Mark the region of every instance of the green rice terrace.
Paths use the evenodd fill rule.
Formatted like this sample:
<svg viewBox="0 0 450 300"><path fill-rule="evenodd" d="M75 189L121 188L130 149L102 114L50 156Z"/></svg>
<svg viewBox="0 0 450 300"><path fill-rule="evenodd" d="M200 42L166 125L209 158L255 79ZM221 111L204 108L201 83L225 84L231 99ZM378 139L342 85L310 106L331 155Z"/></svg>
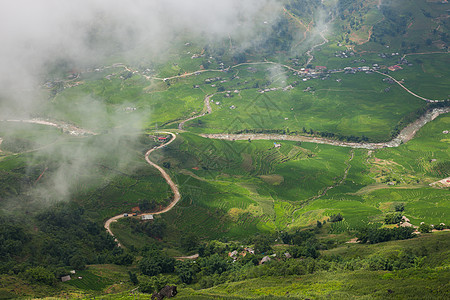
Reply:
<svg viewBox="0 0 450 300"><path fill-rule="evenodd" d="M83 20L73 21L82 27L72 37L87 47L77 48L60 37L50 46L66 45L54 62L46 56L14 85L12 76L0 77L0 299L214 299L447 299L450 292L450 99L450 58L448 50L450 4L445 1L279 0L229 4L221 1L216 11L207 7L199 18L195 1L192 6L161 4L159 13L180 16L170 25L162 21L155 34L150 6L134 3L129 7L96 3L100 12L89 25ZM80 15L96 9L89 6Z"/></svg>

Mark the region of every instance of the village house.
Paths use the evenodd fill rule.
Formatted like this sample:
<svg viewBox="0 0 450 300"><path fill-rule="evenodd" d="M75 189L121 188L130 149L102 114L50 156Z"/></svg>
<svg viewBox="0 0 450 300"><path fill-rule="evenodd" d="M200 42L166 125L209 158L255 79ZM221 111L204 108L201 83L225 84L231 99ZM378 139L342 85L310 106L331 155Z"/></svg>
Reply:
<svg viewBox="0 0 450 300"><path fill-rule="evenodd" d="M404 69L400 66L398 65L395 65L388 67L388 70L393 71L401 70Z"/></svg>
<svg viewBox="0 0 450 300"><path fill-rule="evenodd" d="M268 256L264 256L266 257L263 257L259 263L259 265L261 265L270 261L271 261L271 258Z"/></svg>
<svg viewBox="0 0 450 300"><path fill-rule="evenodd" d="M145 221L148 220L153 220L154 218L155 217L151 214L146 214L148 215L143 215L141 216L141 220Z"/></svg>
<svg viewBox="0 0 450 300"><path fill-rule="evenodd" d="M248 247L244 248L244 250L251 254L255 254L254 250L252 248Z"/></svg>

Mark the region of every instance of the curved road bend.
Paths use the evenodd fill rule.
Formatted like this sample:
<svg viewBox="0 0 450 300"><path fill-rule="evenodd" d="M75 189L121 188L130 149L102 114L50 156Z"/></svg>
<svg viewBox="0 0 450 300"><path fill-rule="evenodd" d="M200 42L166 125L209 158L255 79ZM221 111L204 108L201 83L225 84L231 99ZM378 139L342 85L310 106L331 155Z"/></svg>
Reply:
<svg viewBox="0 0 450 300"><path fill-rule="evenodd" d="M140 214L143 215L152 215L161 214L165 213L169 211L178 203L181 198L181 195L177 186L165 170L156 164L151 161L149 157L152 152L159 149L165 147L170 144L176 139L176 134L169 132L158 132L168 134L172 136L172 138L169 142L153 148L147 151L145 155L145 160L146 158L147 163L154 167L158 170L169 185L174 195L174 199L172 201L167 207L160 211L149 214ZM110 228L111 223L115 222L120 219L124 217L124 213L113 217L109 219L105 222L104 227L110 235L114 237L116 242L117 242L119 247L123 247L112 232Z"/></svg>
<svg viewBox="0 0 450 300"><path fill-rule="evenodd" d="M215 93L216 94L211 94L206 96L204 100L205 108L203 109L204 111L206 107L206 111L198 115L186 119L179 123L178 128L179 130L183 130L184 124L189 121L205 116L206 114L210 114L212 113L212 109L210 103L210 98L217 94Z"/></svg>
<svg viewBox="0 0 450 300"><path fill-rule="evenodd" d="M446 100L435 100L426 98L418 95L411 91L407 88L400 82L393 77L389 75L378 71L373 71L379 74L389 78L393 80L395 82L402 88L407 92L415 97L428 102L429 101L435 101L442 102Z"/></svg>

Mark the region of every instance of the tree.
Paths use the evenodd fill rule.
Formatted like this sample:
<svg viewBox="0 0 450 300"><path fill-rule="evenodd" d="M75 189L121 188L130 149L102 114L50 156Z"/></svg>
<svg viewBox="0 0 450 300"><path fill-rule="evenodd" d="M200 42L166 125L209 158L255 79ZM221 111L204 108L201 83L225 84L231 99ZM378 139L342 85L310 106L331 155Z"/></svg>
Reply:
<svg viewBox="0 0 450 300"><path fill-rule="evenodd" d="M142 273L149 276L153 276L161 273L162 270L159 259L158 257L147 257L142 259L139 263L139 268Z"/></svg>
<svg viewBox="0 0 450 300"><path fill-rule="evenodd" d="M141 211L145 211L152 210L156 207L156 203L153 200L151 201L147 199L144 199L139 202L139 207Z"/></svg>
<svg viewBox="0 0 450 300"><path fill-rule="evenodd" d="M428 233L432 231L432 227L428 224L424 223L421 223L418 229L419 232L424 233Z"/></svg>
<svg viewBox="0 0 450 300"><path fill-rule="evenodd" d="M156 290L157 292L155 285L154 286L154 281L147 277L145 277L140 279L139 282L139 291L143 293L147 293L150 294L155 292Z"/></svg>
<svg viewBox="0 0 450 300"><path fill-rule="evenodd" d="M153 220L154 221L141 223L139 227L140 231L143 232L149 236L155 238L159 239L163 238L167 226L166 222L162 219L161 218L157 218Z"/></svg>
<svg viewBox="0 0 450 300"><path fill-rule="evenodd" d="M317 221L317 228L322 228L322 223L319 221Z"/></svg>
<svg viewBox="0 0 450 300"><path fill-rule="evenodd" d="M134 259L134 257L129 253L123 253L114 257L114 264L119 265L126 265L128 266L132 264Z"/></svg>
<svg viewBox="0 0 450 300"><path fill-rule="evenodd" d="M203 60L202 63L202 65L204 69L208 69L210 65L209 61L205 60Z"/></svg>
<svg viewBox="0 0 450 300"><path fill-rule="evenodd" d="M216 254L215 254L208 257L203 258L200 263L200 265L202 269L205 273L206 275L219 274L220 274L228 270L229 266L228 261Z"/></svg>
<svg viewBox="0 0 450 300"><path fill-rule="evenodd" d="M130 280L133 284L134 285L138 285L139 283L139 281L136 274L130 271L128 271L128 273Z"/></svg>
<svg viewBox="0 0 450 300"><path fill-rule="evenodd" d="M76 254L70 258L69 262L72 267L77 270L84 270L86 267L86 261L83 255L79 254Z"/></svg>
<svg viewBox="0 0 450 300"><path fill-rule="evenodd" d="M139 262L139 268L143 274L150 276L154 276L163 273L173 273L175 264L175 259L163 255L160 251L154 249L149 251L144 254L144 258Z"/></svg>
<svg viewBox="0 0 450 300"><path fill-rule="evenodd" d="M330 215L329 219L327 220L330 222L338 222L343 220L343 216L339 213L338 214L334 214Z"/></svg>
<svg viewBox="0 0 450 300"><path fill-rule="evenodd" d="M395 204L394 208L396 212L403 212L405 208L405 204L403 203L399 203Z"/></svg>
<svg viewBox="0 0 450 300"><path fill-rule="evenodd" d="M395 213L390 213L385 216L385 223L388 224L397 224L401 222L402 218L402 217L401 213L397 212Z"/></svg>
<svg viewBox="0 0 450 300"><path fill-rule="evenodd" d="M254 249L256 253L265 253L271 250L272 250L269 240L265 237L264 236L260 236L256 238L254 242Z"/></svg>
<svg viewBox="0 0 450 300"><path fill-rule="evenodd" d="M247 61L246 56L246 54L242 52L240 53L238 53L233 56L233 58L236 62L236 63L240 64L241 63L245 63Z"/></svg>
<svg viewBox="0 0 450 300"><path fill-rule="evenodd" d="M37 266L39 267L33 267L26 270L24 275L26 279L33 283L42 283L48 285L53 285L55 282L55 278L53 274L42 266Z"/></svg>
<svg viewBox="0 0 450 300"><path fill-rule="evenodd" d="M192 282L194 278L194 271L191 267L191 266L190 262L181 261L177 261L179 262L176 262L175 270L179 277L182 282L188 284L192 283Z"/></svg>
<svg viewBox="0 0 450 300"><path fill-rule="evenodd" d="M199 240L197 236L195 234L191 233L190 234L184 235L181 238L181 246L184 250L188 251L192 251L197 249L199 244Z"/></svg>

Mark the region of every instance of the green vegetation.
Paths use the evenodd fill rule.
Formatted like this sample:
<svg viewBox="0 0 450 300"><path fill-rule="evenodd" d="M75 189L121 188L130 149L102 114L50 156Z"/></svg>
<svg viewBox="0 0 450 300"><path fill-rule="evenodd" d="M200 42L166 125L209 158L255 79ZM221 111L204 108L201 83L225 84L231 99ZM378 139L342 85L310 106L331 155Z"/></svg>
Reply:
<svg viewBox="0 0 450 300"><path fill-rule="evenodd" d="M245 34L215 41L188 33L178 36L162 60L150 59L144 49L130 49L127 54L110 57L102 66L68 72L68 65L53 69L44 88L49 97L32 117L54 120L60 128L17 121L0 120L0 298L56 296L66 298L143 299L167 285L177 285L180 299L294 299L365 298L372 299L423 298L444 299L449 293L449 238L450 194L446 182L436 183L450 176L450 115L443 114L419 129L414 138L398 147L350 148L339 142L371 143L388 141L431 108L448 107L449 101L425 101L414 96L382 74L389 74L417 95L432 100L448 100L448 3L433 1L293 0L285 2L284 11L274 21L258 20L258 40L248 44ZM159 170L150 166L143 157L147 151L162 144L163 131L175 132L176 140L152 153L149 158L165 170L179 189L182 198L171 210L145 221L137 214L159 212L172 201L174 194ZM299 135L327 139L326 144L265 139L223 140L201 137L210 133ZM110 225L114 238L104 230L104 222L114 215L128 215ZM96 132L77 135L73 125ZM62 283L61 277L71 274L72 280Z"/></svg>

